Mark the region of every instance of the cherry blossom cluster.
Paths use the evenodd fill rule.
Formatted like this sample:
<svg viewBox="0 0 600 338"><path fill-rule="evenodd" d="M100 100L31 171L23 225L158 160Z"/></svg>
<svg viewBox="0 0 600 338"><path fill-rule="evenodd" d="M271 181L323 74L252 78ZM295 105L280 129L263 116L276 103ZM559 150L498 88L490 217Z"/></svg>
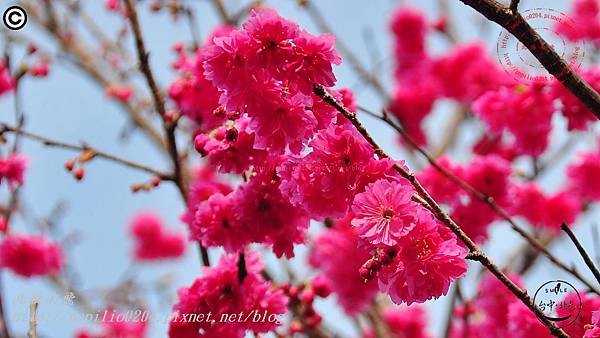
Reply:
<svg viewBox="0 0 600 338"><path fill-rule="evenodd" d="M246 331L251 331L256 334L271 331L280 325L280 321L242 321L228 322L219 320L224 315L242 313L267 313L271 315L281 315L287 312L288 298L281 289L274 289L272 283L263 279L261 272L264 267L257 253L247 253L245 257L246 275L240 278L237 255L224 255L215 267L205 268L202 274L202 278L196 279L191 286L178 289L178 302L174 305L173 310L176 315L171 320L168 335L172 338L184 338L196 336L200 333L203 337L223 337L240 338L245 337ZM208 321L191 321L184 319L191 314L205 315L211 313L214 320Z"/></svg>
<svg viewBox="0 0 600 338"><path fill-rule="evenodd" d="M482 156L477 156L467 165L463 165L453 162L445 156L440 158L437 162L443 168L464 181L485 196L493 198L494 202L506 209L513 215L524 217L531 225L545 229L556 235L562 222L572 225L583 210L584 200L574 193L575 182L569 182L556 192L551 194L544 193L536 182L522 182L514 176L511 162L494 154ZM427 187L434 198L448 208L452 217L475 242L482 242L486 240L489 226L499 218L498 214L477 197L463 189L457 191L457 185L432 166L428 166L417 175L421 182ZM573 171L577 170L574 163Z"/></svg>
<svg viewBox="0 0 600 338"><path fill-rule="evenodd" d="M569 130L589 130L589 124L596 119L589 110L556 79L549 83L536 83L526 84L518 83L499 68L498 64L489 57L484 44L477 42L454 46L452 50L440 56L431 56L426 47L427 34L435 29L435 24L429 23L423 13L413 8L401 7L393 15L391 29L394 35L396 66L395 78L396 86L392 100L388 108L400 121L412 138L420 144L427 144L427 138L422 129L424 119L430 114L436 101L445 98L470 106L472 110L487 126L491 135L484 135L475 151L481 154L494 153L498 155L514 157L522 155L537 157L547 149L554 113L558 111L566 118ZM576 1L577 21L581 23L580 16L591 23L582 25L590 30L579 38L598 39L598 0ZM591 68L582 71L582 77L596 90L600 89L600 70Z"/></svg>
<svg viewBox="0 0 600 338"><path fill-rule="evenodd" d="M447 229L436 221L430 212L411 199L415 193L410 184L397 174L393 166L402 164L377 157L370 145L346 119L312 92L313 85L331 86L336 82L331 67L342 62L333 48L334 39L329 35L314 36L268 9L254 11L240 29L221 30L198 53L195 61L182 54L177 62L178 67L187 69L188 75L176 81L171 88L171 95L181 81L187 81L185 99L178 94L174 96L179 108L185 108L183 102L195 99L191 82L208 87L207 91L218 95L219 106L213 109L212 116L221 119L222 125L205 132L205 120L191 117L209 114L209 106L200 113L185 113L201 126L193 143L197 150L222 172L245 175L246 181L232 191L216 192L195 206L195 216L189 227L193 237L207 247L222 246L229 253L241 252L249 243L262 243L272 247L276 255L294 256L294 244L304 243L310 219L321 221L330 218L345 218L356 232L353 242L349 242L348 251L363 250L354 272L358 284L363 283L360 279L377 279L379 289L390 294L395 303L422 302L445 294L451 282L466 272L465 256L467 252ZM351 109L355 106L350 90L330 90L332 95ZM360 297L356 295L357 301L343 300L352 312L362 308ZM335 279L336 269L324 267L325 277ZM317 256L320 249L318 241L314 248Z"/></svg>
<svg viewBox="0 0 600 338"><path fill-rule="evenodd" d="M141 261L150 261L168 258L176 258L181 256L185 253L186 242L185 235L166 229L162 221L159 216L151 212L142 212L137 214L130 222L130 232L135 240L135 245L134 254L135 258Z"/></svg>
<svg viewBox="0 0 600 338"><path fill-rule="evenodd" d="M596 46L600 46L600 2L597 0L575 0L573 6L572 10L568 15L571 20L564 20L557 23L555 28L558 34L564 36L573 41L587 40L593 42Z"/></svg>
<svg viewBox="0 0 600 338"><path fill-rule="evenodd" d="M415 141L420 144L427 144L427 138L422 129L423 120L430 114L437 100L445 98L468 104L486 92L511 82L510 78L497 66L497 62L488 57L483 43L475 42L457 46L446 54L439 56L431 55L427 49L426 42L427 35L435 26L428 22L424 14L420 11L411 7L399 7L393 14L390 27L394 37L394 46L396 66L395 76L396 84L391 102L388 107L389 111L395 115Z"/></svg>
<svg viewBox="0 0 600 338"><path fill-rule="evenodd" d="M29 235L14 233L10 232L8 218L4 216L0 218L0 233L5 234L0 242L0 267L5 268L19 276L27 278L57 274L62 270L64 263L64 259L62 250L59 244L48 239L43 235ZM8 185L11 191L24 184L24 175L26 170L28 159L19 153L11 153L5 158L0 157L0 182L6 182L2 186Z"/></svg>

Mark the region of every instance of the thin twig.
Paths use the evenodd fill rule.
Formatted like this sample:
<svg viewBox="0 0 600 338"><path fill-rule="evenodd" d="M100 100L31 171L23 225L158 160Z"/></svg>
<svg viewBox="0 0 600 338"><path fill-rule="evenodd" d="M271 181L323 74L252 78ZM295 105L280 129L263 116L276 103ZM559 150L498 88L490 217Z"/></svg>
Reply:
<svg viewBox="0 0 600 338"><path fill-rule="evenodd" d="M174 167L174 180L184 199L187 201L187 189L182 171L180 159L178 153L175 135L176 122L171 121L167 122L165 103L162 91L159 88L149 64L149 54L146 49L138 18L134 0L125 0L129 19L134 35L140 65L140 69L144 76L153 98L156 111L163 119L164 130L167 137L167 148Z"/></svg>
<svg viewBox="0 0 600 338"><path fill-rule="evenodd" d="M599 284L600 282L600 273L589 255L583 247L577 238L567 225L566 223L562 223L561 228L569 237L574 244L578 251L582 257L585 263L593 274Z"/></svg>
<svg viewBox="0 0 600 338"><path fill-rule="evenodd" d="M406 142L425 158L431 166L458 186L472 195L484 203L504 220L510 224L511 228L527 241L530 245L543 254L554 264L578 279L597 294L600 294L598 287L593 285L588 281L573 267L568 266L548 251L548 249L534 237L516 223L508 213L508 212L497 204L492 197L485 194L478 190L462 179L447 169L441 166L421 147L406 132L402 127L392 121L388 114L379 115L363 107L359 107L360 110L383 121L396 130Z"/></svg>
<svg viewBox="0 0 600 338"><path fill-rule="evenodd" d="M165 180L171 180L173 179L171 175L139 163L96 149L86 144L80 145L76 145L50 139L0 122L0 134L7 132L9 132L26 137L29 139L39 142L46 146L66 149L81 152L92 152L97 157L105 159L112 162L121 164L128 167L141 170L149 173Z"/></svg>
<svg viewBox="0 0 600 338"><path fill-rule="evenodd" d="M542 311L534 304L532 299L528 294L526 290L522 289L509 279L495 264L451 218L431 196L421 184L414 174L401 166L394 163L394 169L403 177L408 180L422 198L431 209L438 220L445 224L470 251L472 260L477 261L485 267L503 284L525 305L529 308L548 329L553 336L565 338L569 337L563 330L547 319ZM357 118L355 113L350 111L329 94L323 86L315 84L313 92L347 118L354 126L364 139L368 141L377 155L381 158L391 158L387 154L375 141Z"/></svg>
<svg viewBox="0 0 600 338"><path fill-rule="evenodd" d="M218 12L223 22L227 24L235 24L235 22L229 14L222 0L212 0L213 5L214 5Z"/></svg>
<svg viewBox="0 0 600 338"><path fill-rule="evenodd" d="M36 23L50 34L65 52L72 55L71 61L82 71L92 79L103 89L113 83L113 77L109 72L115 67L102 67L102 59L95 58L90 52L93 48L85 43L77 36L73 30L69 31L69 34L65 34L59 29L53 8L53 1L47 1L43 3L47 5L47 11L41 14L35 3L28 1L21 1L32 21ZM125 109L134 125L144 132L159 148L165 149L166 145L158 130L151 124L141 111L128 101L117 101ZM129 83L128 86L133 88L133 84Z"/></svg>
<svg viewBox="0 0 600 338"><path fill-rule="evenodd" d="M375 299L370 307L366 313L368 318L371 323L373 329L377 338L391 338L392 336L389 328L382 316L382 310L380 305L377 299Z"/></svg>
<svg viewBox="0 0 600 338"><path fill-rule="evenodd" d="M38 302L34 299L33 299L30 305L30 310L29 329L27 334L29 338L37 338L37 314Z"/></svg>
<svg viewBox="0 0 600 338"><path fill-rule="evenodd" d="M497 23L508 31L514 36L530 51L549 73L553 75L600 120L600 94L595 90L574 71L570 68L566 61L561 58L556 52L527 22L518 12L502 5L494 0L459 0L476 10L490 20Z"/></svg>
<svg viewBox="0 0 600 338"><path fill-rule="evenodd" d="M454 287L450 297L450 303L448 309L447 316L444 329L444 333L443 337L446 338L450 337L451 330L452 326L452 321L454 317L454 313L456 305L459 292L460 285L460 281L457 281Z"/></svg>

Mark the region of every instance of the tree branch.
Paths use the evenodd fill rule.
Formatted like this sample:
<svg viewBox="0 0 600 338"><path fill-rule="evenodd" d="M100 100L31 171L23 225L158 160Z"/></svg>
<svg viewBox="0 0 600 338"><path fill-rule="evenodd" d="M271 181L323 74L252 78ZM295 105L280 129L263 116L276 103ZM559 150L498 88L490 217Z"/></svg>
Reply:
<svg viewBox="0 0 600 338"><path fill-rule="evenodd" d="M557 337L566 338L570 337L564 331L546 318L541 310L536 306L526 290L522 289L509 279L477 245L466 234L450 217L429 194L421 184L413 173L396 164L393 168L403 177L408 180L417 192L431 209L438 220L447 225L462 243L464 243L471 253L471 259L477 261L486 268L519 299L522 303L528 307L549 330L551 334ZM334 99L326 90L322 85L315 85L313 92L347 118L355 127L358 131L371 145L375 153L382 158L391 158L385 152L373 139L368 132L357 118L355 113L351 112L345 107Z"/></svg>
<svg viewBox="0 0 600 338"><path fill-rule="evenodd" d="M579 280L594 292L600 295L600 290L588 281L574 268L570 267L548 251L544 244L543 244L516 223L508 213L508 212L498 205L493 198L481 192L459 177L447 169L439 165L434 158L430 155L411 138L402 127L392 121L389 114L379 115L374 113L369 110L359 106L360 110L370 115L383 121L397 131L405 141L427 160L430 165L456 185L484 203L504 220L508 222L513 230L526 240L528 244L546 256L553 264L572 275Z"/></svg>
<svg viewBox="0 0 600 338"><path fill-rule="evenodd" d="M144 76L152 94L156 110L163 120L163 125L167 140L167 149L173 165L173 179L180 192L183 199L187 204L188 198L187 184L178 151L175 134L175 130L177 126L177 119L172 121L167 117L164 98L162 93L158 86L149 64L149 54L146 49L138 18L134 0L124 0L128 13L129 20L133 31L141 71ZM208 253L205 247L199 244L202 262L206 266L210 265Z"/></svg>
<svg viewBox="0 0 600 338"><path fill-rule="evenodd" d="M566 63L554 50L526 21L519 13L503 6L494 0L460 0L460 1L476 10L490 20L498 24L507 30L519 40L536 58L544 67L547 71L553 75L600 120L600 95L586 82L576 73ZM519 2L513 0L512 5Z"/></svg>
<svg viewBox="0 0 600 338"><path fill-rule="evenodd" d="M574 244L578 251L582 257L585 263L593 274L599 284L600 282L600 272L594 264L593 261L574 234L565 223L561 223L561 228L569 237Z"/></svg>
<svg viewBox="0 0 600 338"><path fill-rule="evenodd" d="M518 7L520 2L520 0L511 0L510 7L509 7L512 12L514 13L518 11Z"/></svg>
<svg viewBox="0 0 600 338"><path fill-rule="evenodd" d="M102 151L94 148L86 144L80 145L75 145L50 139L9 125L4 123L0 123L0 134L7 132L9 132L26 137L30 139L41 143L46 146L66 149L81 152L90 151L97 157L105 159L109 161L121 164L128 167L144 171L165 180L173 180L172 175L163 172L145 165L108 153Z"/></svg>

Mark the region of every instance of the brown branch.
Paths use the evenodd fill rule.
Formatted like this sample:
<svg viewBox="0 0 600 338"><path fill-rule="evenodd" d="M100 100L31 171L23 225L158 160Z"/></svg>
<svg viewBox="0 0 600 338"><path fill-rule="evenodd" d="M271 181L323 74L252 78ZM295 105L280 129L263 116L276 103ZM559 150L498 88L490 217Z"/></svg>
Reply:
<svg viewBox="0 0 600 338"><path fill-rule="evenodd" d="M583 247L577 238L574 234L565 223L561 223L561 228L569 237L574 244L578 251L582 257L585 263L593 274L599 284L600 282L600 273L589 255Z"/></svg>
<svg viewBox="0 0 600 338"><path fill-rule="evenodd" d="M224 23L233 25L236 23L234 19L230 16L222 0L212 0L213 5L214 5L218 12L221 18Z"/></svg>
<svg viewBox="0 0 600 338"><path fill-rule="evenodd" d="M245 254L244 252L240 252L238 258L237 264L238 274L238 281L242 284L248 274L246 262L245 258Z"/></svg>
<svg viewBox="0 0 600 338"><path fill-rule="evenodd" d="M0 134L7 132L9 132L26 137L29 139L39 142L46 146L66 149L81 152L90 152L94 153L96 157L102 158L112 162L121 164L128 167L144 171L165 180L174 180L171 175L145 165L96 149L86 144L80 145L76 145L54 140L26 131L19 128L8 125L4 123L0 123Z"/></svg>
<svg viewBox="0 0 600 338"><path fill-rule="evenodd" d="M181 163L179 158L175 136L176 121L167 121L165 103L162 91L159 89L156 81L149 64L149 54L145 46L138 18L134 0L124 0L128 12L128 16L134 35L140 70L142 72L153 97L155 108L158 113L163 119L164 128L167 138L167 148L174 167L174 180L184 199L187 201L187 189L182 172Z"/></svg>
<svg viewBox="0 0 600 338"><path fill-rule="evenodd" d="M406 142L425 158L431 166L459 187L471 194L485 204L503 219L509 223L512 229L528 242L531 246L546 256L552 263L573 276L579 280L597 294L600 294L600 290L588 281L574 268L569 266L550 253L546 247L513 220L506 210L501 207L495 202L493 198L481 192L453 173L440 165L421 147L406 132L402 127L392 121L388 114L380 115L374 113L360 106L360 110L383 121L396 130Z"/></svg>
<svg viewBox="0 0 600 338"><path fill-rule="evenodd" d="M462 243L464 243L471 253L471 259L477 261L486 268L525 305L529 308L548 329L553 336L565 338L569 337L564 331L546 318L541 310L536 306L526 290L522 289L507 277L494 263L450 217L430 195L417 179L415 174L400 166L395 163L394 168L402 177L408 180L417 192L431 209L438 220L447 225ZM357 118L355 113L351 112L345 107L334 99L326 90L322 85L315 85L313 92L347 118L364 138L369 142L376 154L382 158L390 158L385 152L373 139L368 132Z"/></svg>
<svg viewBox="0 0 600 338"><path fill-rule="evenodd" d="M521 0L511 0L510 6L509 7L512 12L517 12L520 1Z"/></svg>
<svg viewBox="0 0 600 338"><path fill-rule="evenodd" d="M371 323L373 330L375 333L375 337L380 338L391 338L392 336L389 328L382 315L381 307L377 299L375 299L370 307L366 312L367 317Z"/></svg>
<svg viewBox="0 0 600 338"><path fill-rule="evenodd" d="M495 0L460 0L460 1L476 10L490 20L497 23L508 31L518 39L536 58L544 67L547 71L553 75L600 120L600 94L596 91L575 72L567 64L554 50L526 21L518 12L503 6Z"/></svg>
<svg viewBox="0 0 600 338"><path fill-rule="evenodd" d="M163 125L167 140L167 149L173 165L173 179L184 201L187 203L188 198L187 183L183 168L177 147L175 132L177 125L177 119L171 121L167 116L163 94L159 88L149 64L149 54L145 46L143 37L136 9L135 0L124 0L128 12L128 16L134 36L139 62L140 69L144 76L152 94L156 110L163 120ZM202 261L205 266L210 266L209 256L206 248L200 244L199 245Z"/></svg>
<svg viewBox="0 0 600 338"><path fill-rule="evenodd" d="M35 299L33 299L30 305L30 314L29 325L29 329L27 334L28 338L37 338L37 314L38 303Z"/></svg>

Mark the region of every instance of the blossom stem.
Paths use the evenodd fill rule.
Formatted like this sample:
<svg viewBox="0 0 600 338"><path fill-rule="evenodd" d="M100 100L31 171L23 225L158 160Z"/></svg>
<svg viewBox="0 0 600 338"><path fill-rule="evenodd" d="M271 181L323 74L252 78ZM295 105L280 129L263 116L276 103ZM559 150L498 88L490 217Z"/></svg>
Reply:
<svg viewBox="0 0 600 338"><path fill-rule="evenodd" d="M529 245L546 256L552 263L573 276L579 280L595 293L600 295L600 290L588 281L574 268L570 267L548 251L545 245L538 240L515 222L505 209L501 207L490 197L478 190L462 179L450 171L438 164L435 159L414 141L411 136L407 134L405 130L391 119L389 114L380 115L362 107L359 107L360 110L383 121L397 131L406 142L426 159L430 165L452 182L475 197L480 200L503 219L508 222L513 230L528 242Z"/></svg>
<svg viewBox="0 0 600 338"><path fill-rule="evenodd" d="M568 236L574 244L578 251L582 257L585 263L593 274L599 284L600 282L600 272L587 252L575 235L567 225L566 223L562 223L561 228Z"/></svg>
<svg viewBox="0 0 600 338"><path fill-rule="evenodd" d="M395 164L394 169L402 176L409 181L416 191L429 206L438 220L447 225L460 241L464 243L471 253L470 259L477 261L486 268L519 299L522 303L528 307L549 330L551 334L557 337L565 338L569 337L564 331L546 318L544 314L535 304L532 299L528 294L526 290L522 289L507 277L495 264L452 219L431 196L421 184L414 174L400 166ZM391 158L374 140L356 116L356 114L350 111L329 94L323 86L315 84L313 90L314 93L346 117L355 127L358 131L370 144L377 155L383 158Z"/></svg>
<svg viewBox="0 0 600 338"><path fill-rule="evenodd" d="M512 0L511 7L506 7L494 0L459 0L476 10L490 20L498 24L507 30L521 42L530 51L549 73L553 75L600 120L600 94L595 90L574 71L570 68L566 61L561 58L556 52L527 22L516 10L519 1Z"/></svg>

